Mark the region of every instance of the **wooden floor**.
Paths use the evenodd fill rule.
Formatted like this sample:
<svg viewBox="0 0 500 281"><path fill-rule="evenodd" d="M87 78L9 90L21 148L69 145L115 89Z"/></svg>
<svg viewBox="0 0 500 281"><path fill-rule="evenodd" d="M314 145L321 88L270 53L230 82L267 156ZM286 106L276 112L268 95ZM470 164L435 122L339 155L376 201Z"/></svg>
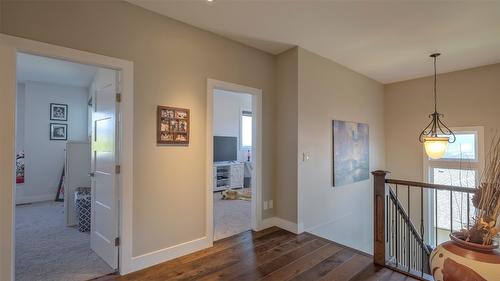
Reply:
<svg viewBox="0 0 500 281"><path fill-rule="evenodd" d="M357 251L307 233L297 235L274 227L258 232L249 231L215 242L213 247L124 276L107 276L96 280L103 281L140 281L187 280L236 280L240 281L251 280L302 280L306 281L325 280L365 280L404 281L415 280L385 268L375 267L372 263L372 257Z"/></svg>

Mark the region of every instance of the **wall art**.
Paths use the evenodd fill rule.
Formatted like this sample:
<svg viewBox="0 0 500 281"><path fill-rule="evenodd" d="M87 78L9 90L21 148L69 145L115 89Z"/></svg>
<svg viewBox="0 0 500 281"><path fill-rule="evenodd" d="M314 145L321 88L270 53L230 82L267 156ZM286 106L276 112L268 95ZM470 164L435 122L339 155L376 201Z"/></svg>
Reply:
<svg viewBox="0 0 500 281"><path fill-rule="evenodd" d="M158 106L157 111L157 144L185 145L189 144L190 117L190 113L189 109L171 107L163 106Z"/></svg>
<svg viewBox="0 0 500 281"><path fill-rule="evenodd" d="M339 186L369 179L369 128L368 124L335 120L332 122L333 142L333 186Z"/></svg>

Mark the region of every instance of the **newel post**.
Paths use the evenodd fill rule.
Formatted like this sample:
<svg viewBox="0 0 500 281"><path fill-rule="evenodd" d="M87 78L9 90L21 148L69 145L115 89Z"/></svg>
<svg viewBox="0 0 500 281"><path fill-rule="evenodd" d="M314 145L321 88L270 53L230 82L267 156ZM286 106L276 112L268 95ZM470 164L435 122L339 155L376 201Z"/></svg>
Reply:
<svg viewBox="0 0 500 281"><path fill-rule="evenodd" d="M385 243L385 223L385 204L386 196L385 185L386 176L388 172L386 171L379 170L371 172L374 177L374 242L373 255L375 264L384 266L386 261L385 248L386 250Z"/></svg>

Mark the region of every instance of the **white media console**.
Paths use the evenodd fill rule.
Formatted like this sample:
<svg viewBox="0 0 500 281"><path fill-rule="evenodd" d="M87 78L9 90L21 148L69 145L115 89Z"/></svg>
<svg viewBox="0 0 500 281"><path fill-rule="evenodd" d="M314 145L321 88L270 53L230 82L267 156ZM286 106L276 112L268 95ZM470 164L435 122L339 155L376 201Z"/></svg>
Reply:
<svg viewBox="0 0 500 281"><path fill-rule="evenodd" d="M213 172L213 187L214 191L222 191L229 188L242 188L244 185L244 163L235 161L229 162L218 162L214 163Z"/></svg>

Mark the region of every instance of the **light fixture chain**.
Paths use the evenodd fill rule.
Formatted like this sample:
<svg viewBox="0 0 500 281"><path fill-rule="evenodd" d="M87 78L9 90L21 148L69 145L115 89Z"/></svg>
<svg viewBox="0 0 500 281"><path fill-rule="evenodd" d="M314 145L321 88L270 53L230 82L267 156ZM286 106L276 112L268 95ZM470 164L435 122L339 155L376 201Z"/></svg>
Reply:
<svg viewBox="0 0 500 281"><path fill-rule="evenodd" d="M437 112L437 69L436 64L437 56L434 56L434 94L435 108L435 112Z"/></svg>

